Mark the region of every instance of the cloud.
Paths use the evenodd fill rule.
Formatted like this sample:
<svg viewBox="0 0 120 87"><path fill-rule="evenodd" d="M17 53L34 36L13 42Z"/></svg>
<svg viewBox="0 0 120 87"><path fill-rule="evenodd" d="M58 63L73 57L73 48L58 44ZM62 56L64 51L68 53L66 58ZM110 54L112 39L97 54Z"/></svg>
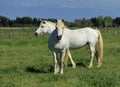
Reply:
<svg viewBox="0 0 120 87"><path fill-rule="evenodd" d="M2 0L4 1L0 1L0 5L7 6L14 6L19 7L17 6L24 7L33 7L38 6L38 2L36 2L33 0Z"/></svg>
<svg viewBox="0 0 120 87"><path fill-rule="evenodd" d="M62 5L59 7L66 8L80 8L80 6L68 5Z"/></svg>
<svg viewBox="0 0 120 87"><path fill-rule="evenodd" d="M21 3L21 6L24 7L31 7L38 6L29 2L25 2L27 3Z"/></svg>

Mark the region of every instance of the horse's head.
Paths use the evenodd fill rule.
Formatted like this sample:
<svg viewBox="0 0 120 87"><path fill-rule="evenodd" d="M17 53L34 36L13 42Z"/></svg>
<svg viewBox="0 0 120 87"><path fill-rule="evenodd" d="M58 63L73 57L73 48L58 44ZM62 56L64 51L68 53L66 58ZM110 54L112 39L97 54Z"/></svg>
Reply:
<svg viewBox="0 0 120 87"><path fill-rule="evenodd" d="M57 35L57 39L60 40L61 40L62 36L64 32L64 26L65 28L64 21L62 20L57 20L56 27Z"/></svg>
<svg viewBox="0 0 120 87"><path fill-rule="evenodd" d="M47 21L43 20L42 19L38 29L35 31L35 35L38 36L40 34L48 33L49 26L47 25Z"/></svg>

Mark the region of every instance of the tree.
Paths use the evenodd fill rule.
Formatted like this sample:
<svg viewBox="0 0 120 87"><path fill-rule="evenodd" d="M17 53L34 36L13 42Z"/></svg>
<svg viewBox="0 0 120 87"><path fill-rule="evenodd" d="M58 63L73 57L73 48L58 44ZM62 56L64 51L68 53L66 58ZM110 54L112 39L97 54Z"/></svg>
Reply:
<svg viewBox="0 0 120 87"><path fill-rule="evenodd" d="M47 20L52 22L56 22L56 19L47 19Z"/></svg>
<svg viewBox="0 0 120 87"><path fill-rule="evenodd" d="M38 22L37 18L33 18L32 22L33 26L38 26Z"/></svg>
<svg viewBox="0 0 120 87"><path fill-rule="evenodd" d="M103 16L99 16L97 19L97 27L103 27L104 20Z"/></svg>
<svg viewBox="0 0 120 87"><path fill-rule="evenodd" d="M120 17L116 17L113 21L114 28L115 27L120 27Z"/></svg>
<svg viewBox="0 0 120 87"><path fill-rule="evenodd" d="M74 23L76 27L80 27L81 25L81 20L80 19L76 19L74 22Z"/></svg>
<svg viewBox="0 0 120 87"><path fill-rule="evenodd" d="M22 23L25 24L32 24L32 18L25 16L27 17L22 17Z"/></svg>
<svg viewBox="0 0 120 87"><path fill-rule="evenodd" d="M9 27L9 23L10 19L6 17L2 16L0 16L0 26L7 27Z"/></svg>
<svg viewBox="0 0 120 87"><path fill-rule="evenodd" d="M87 24L87 21L84 17L81 21L80 25L81 24L80 28L81 27L85 27L89 24Z"/></svg>
<svg viewBox="0 0 120 87"><path fill-rule="evenodd" d="M99 17L90 18L92 19L88 19L82 18L84 19L77 19L73 21L75 22L71 22L65 21L65 25L69 27L104 27L108 28L113 27L120 27L120 17L117 17L113 19L111 16L107 16L103 18L103 16L97 16ZM9 18L2 16L0 16L0 27L34 27L32 26L36 27L39 26L41 19L39 18L34 18L36 17L32 18L27 16L20 18L22 17L16 17L16 19L14 19L10 20ZM56 19L44 19L55 23Z"/></svg>
<svg viewBox="0 0 120 87"><path fill-rule="evenodd" d="M96 16L95 18L91 18L90 20L91 22L91 26L94 27L98 27L98 22Z"/></svg>
<svg viewBox="0 0 120 87"><path fill-rule="evenodd" d="M113 26L113 20L111 16L107 16L105 17L104 18L104 27L109 28Z"/></svg>

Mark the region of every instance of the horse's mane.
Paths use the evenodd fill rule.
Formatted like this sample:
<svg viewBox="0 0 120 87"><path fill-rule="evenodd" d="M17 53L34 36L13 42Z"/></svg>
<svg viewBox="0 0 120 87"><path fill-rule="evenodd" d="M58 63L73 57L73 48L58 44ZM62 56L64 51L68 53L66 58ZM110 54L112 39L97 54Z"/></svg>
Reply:
<svg viewBox="0 0 120 87"><path fill-rule="evenodd" d="M55 23L47 20L43 20L43 18L40 23L44 22L48 23L52 25L55 25Z"/></svg>
<svg viewBox="0 0 120 87"><path fill-rule="evenodd" d="M55 25L55 23L47 20L45 20L46 22L51 24L54 25Z"/></svg>
<svg viewBox="0 0 120 87"><path fill-rule="evenodd" d="M60 20L59 20L56 22L61 21L59 22L60 24L58 25L61 25L65 28L69 28L66 26L65 25L64 21Z"/></svg>

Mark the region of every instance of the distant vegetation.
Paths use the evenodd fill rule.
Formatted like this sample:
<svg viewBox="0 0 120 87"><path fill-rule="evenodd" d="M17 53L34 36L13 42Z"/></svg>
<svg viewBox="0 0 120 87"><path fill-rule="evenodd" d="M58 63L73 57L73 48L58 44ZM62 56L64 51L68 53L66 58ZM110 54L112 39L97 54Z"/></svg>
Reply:
<svg viewBox="0 0 120 87"><path fill-rule="evenodd" d="M93 17L89 19L84 19L86 18L80 19L76 19L72 22L68 22L68 21L65 22L68 27L87 27L85 26L94 27L111 28L114 28L112 27L119 28L120 26L120 17L112 18L111 16L107 16L103 17L104 16L100 16L98 17ZM40 20L42 19L38 18L32 18L27 16L23 17L16 17L16 19L10 19L6 17L2 16L0 16L0 27L35 27L39 26ZM56 19L48 19L46 20L53 21L53 23Z"/></svg>

